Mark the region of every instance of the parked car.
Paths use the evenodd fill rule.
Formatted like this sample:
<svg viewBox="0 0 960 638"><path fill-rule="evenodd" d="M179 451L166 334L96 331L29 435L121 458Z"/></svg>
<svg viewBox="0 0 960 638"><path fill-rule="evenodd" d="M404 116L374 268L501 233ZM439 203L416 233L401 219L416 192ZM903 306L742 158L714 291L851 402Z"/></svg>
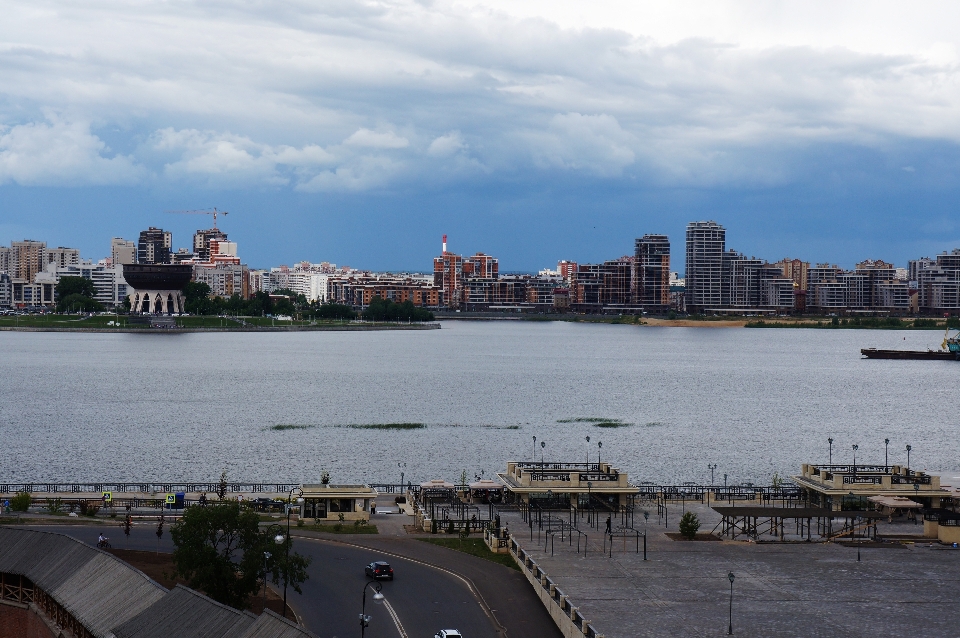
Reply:
<svg viewBox="0 0 960 638"><path fill-rule="evenodd" d="M392 568L388 563L381 561L377 561L369 564L365 567L365 572L367 576L376 580L383 579L394 580L394 572Z"/></svg>
<svg viewBox="0 0 960 638"><path fill-rule="evenodd" d="M462 634L458 630L450 629L445 629L435 634L435 638L462 638Z"/></svg>
<svg viewBox="0 0 960 638"><path fill-rule="evenodd" d="M273 511L278 511L283 512L285 503L284 501L261 497L250 500L250 504L255 510L264 512Z"/></svg>

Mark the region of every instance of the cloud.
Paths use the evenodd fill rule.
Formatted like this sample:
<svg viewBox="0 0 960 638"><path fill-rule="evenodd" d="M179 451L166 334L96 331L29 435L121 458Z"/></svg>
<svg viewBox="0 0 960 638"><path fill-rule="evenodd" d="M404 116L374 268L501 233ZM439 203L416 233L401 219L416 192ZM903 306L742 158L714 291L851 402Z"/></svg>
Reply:
<svg viewBox="0 0 960 638"><path fill-rule="evenodd" d="M546 130L525 131L520 136L531 151L535 164L541 167L558 168L571 171L585 171L596 176L607 177L619 176L625 167L634 163L635 155L628 144L636 142L631 135L622 129L616 119L608 115L584 115L577 112L553 115Z"/></svg>
<svg viewBox="0 0 960 638"><path fill-rule="evenodd" d="M391 149L397 149L406 148L409 144L408 140L395 134L391 131L382 133L373 131L365 128L360 128L344 141L344 145L368 148Z"/></svg>
<svg viewBox="0 0 960 638"><path fill-rule="evenodd" d="M430 144L427 150L428 155L439 157L448 157L456 153L465 148L465 143L459 131L452 131L434 139Z"/></svg>
<svg viewBox="0 0 960 638"><path fill-rule="evenodd" d="M143 174L130 157L121 155L108 156L111 151L104 142L90 132L90 123L81 121L68 122L52 115L47 120L0 128L0 184L12 182L23 185L43 185L64 186L82 184L127 184L138 180Z"/></svg>
<svg viewBox="0 0 960 638"><path fill-rule="evenodd" d="M41 10L9 6L0 30L0 96L0 180L28 184L67 183L196 182L224 188L263 186L304 190L383 188L397 182L428 188L439 180L468 180L479 174L513 180L539 180L549 170L596 180L627 180L704 186L784 183L806 174L795 162L807 149L839 144L887 152L905 139L960 143L960 74L956 34L932 25L933 41L916 36L882 47L882 39L856 40L859 10L845 9L846 27L829 20L828 35L819 36L814 18L835 10L817 2L752 15L741 38L728 20L696 18L690 27L674 19L681 9L611 3L586 16L576 3L433 0L343 1L314 3L269 1L242 5L141 2L75 5L64 0L44 0ZM90 122L118 128L117 155L90 131ZM698 1L706 15L744 15L734 2L717 9ZM39 114L70 113L62 122ZM884 17L884 33L897 33ZM923 26L908 20L912 34Z"/></svg>

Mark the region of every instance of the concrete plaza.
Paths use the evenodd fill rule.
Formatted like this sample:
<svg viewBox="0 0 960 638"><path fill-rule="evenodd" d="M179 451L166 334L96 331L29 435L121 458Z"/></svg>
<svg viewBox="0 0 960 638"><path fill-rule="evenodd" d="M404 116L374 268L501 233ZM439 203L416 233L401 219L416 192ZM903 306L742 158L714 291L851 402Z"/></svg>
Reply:
<svg viewBox="0 0 960 638"><path fill-rule="evenodd" d="M760 543L737 541L696 542L671 540L664 532L676 532L682 506L670 505L669 530L658 521L654 505L648 525L648 560L636 552L636 542L616 539L612 558L601 553L604 516L598 530L579 524L590 535L590 553L585 556L557 535L551 551L538 544L536 526L531 543L528 526L512 513L507 518L514 537L589 621L608 638L627 638L635 636L718 636L727 634L730 597L729 572L735 575L733 602L733 634L742 636L863 637L918 630L933 635L960 635L960 551L933 542L868 544L861 549L862 561L857 563L857 548L833 543ZM698 503L684 507L697 513L703 523L700 532L709 532L721 517L704 505ZM881 524L881 533L920 533L922 527L911 524ZM635 524L642 530L642 517Z"/></svg>

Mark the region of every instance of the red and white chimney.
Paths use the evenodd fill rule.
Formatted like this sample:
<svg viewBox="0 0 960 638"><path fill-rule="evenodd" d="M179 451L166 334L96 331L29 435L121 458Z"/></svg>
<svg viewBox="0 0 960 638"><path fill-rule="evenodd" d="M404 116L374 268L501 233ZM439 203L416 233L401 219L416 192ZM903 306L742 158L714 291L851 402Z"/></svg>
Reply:
<svg viewBox="0 0 960 638"><path fill-rule="evenodd" d="M447 236L445 233L442 237L442 252L444 255L447 251Z"/></svg>

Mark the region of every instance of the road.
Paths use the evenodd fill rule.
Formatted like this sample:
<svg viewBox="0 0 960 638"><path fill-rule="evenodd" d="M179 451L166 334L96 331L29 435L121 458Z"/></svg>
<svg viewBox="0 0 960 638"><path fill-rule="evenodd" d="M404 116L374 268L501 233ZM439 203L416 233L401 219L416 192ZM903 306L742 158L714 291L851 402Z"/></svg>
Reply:
<svg viewBox="0 0 960 638"><path fill-rule="evenodd" d="M322 638L344 638L358 636L363 587L368 580L364 574L364 565L375 560L385 560L395 568L395 581L382 581L382 592L409 638L432 637L439 629L459 628L467 638L494 638L497 634L491 621L466 584L457 577L442 570L411 560L389 556L372 549L359 548L329 541L294 537L294 550L312 558L308 580L302 585L303 595L288 589L288 602L301 617L306 627ZM102 531L117 549L157 550L156 525L133 526L128 540L116 523L101 525L36 526L32 529L61 533L94 545ZM367 591L367 614L371 616L370 626L366 629L365 638L396 638L401 635L386 606L372 603L373 586ZM167 527L160 541L160 551L172 552L174 547Z"/></svg>

